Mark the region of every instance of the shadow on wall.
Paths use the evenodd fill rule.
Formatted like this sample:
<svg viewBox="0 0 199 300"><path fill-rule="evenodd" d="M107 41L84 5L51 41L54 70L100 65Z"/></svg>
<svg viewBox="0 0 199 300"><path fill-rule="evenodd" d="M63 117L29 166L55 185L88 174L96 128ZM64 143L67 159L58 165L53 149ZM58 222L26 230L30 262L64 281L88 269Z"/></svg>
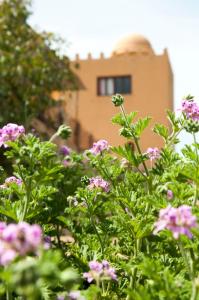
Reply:
<svg viewBox="0 0 199 300"><path fill-rule="evenodd" d="M67 143L67 145L73 149L78 151L82 151L91 148L95 140L92 134L84 129L81 125L79 121L76 120L69 117L64 111L61 103L54 107L47 110L43 115L38 118L34 119L31 124L34 131L39 133L40 136L47 140L55 133L60 125L65 124L70 126L72 130L72 134L70 138L66 141L60 138L55 139L56 144L60 146Z"/></svg>
<svg viewBox="0 0 199 300"><path fill-rule="evenodd" d="M72 135L69 139L68 142L69 146L70 146L78 151L82 151L91 148L95 140L92 134L84 129L81 125L80 122L74 119L71 119L69 123L72 129Z"/></svg>

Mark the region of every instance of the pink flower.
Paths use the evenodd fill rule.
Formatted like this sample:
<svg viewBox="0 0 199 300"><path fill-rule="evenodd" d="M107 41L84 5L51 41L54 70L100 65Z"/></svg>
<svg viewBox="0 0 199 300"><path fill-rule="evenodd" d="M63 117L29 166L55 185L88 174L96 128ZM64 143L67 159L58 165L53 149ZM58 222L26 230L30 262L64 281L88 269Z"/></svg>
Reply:
<svg viewBox="0 0 199 300"><path fill-rule="evenodd" d="M167 190L167 199L169 200L173 199L173 194L172 190Z"/></svg>
<svg viewBox="0 0 199 300"><path fill-rule="evenodd" d="M108 143L106 140L99 140L98 142L94 143L92 149L91 147L90 152L94 155L100 154L103 151L108 149L109 148Z"/></svg>
<svg viewBox="0 0 199 300"><path fill-rule="evenodd" d="M117 280L117 277L115 269L111 267L110 266L108 262L108 261L103 260L102 263L101 263L97 261L93 261L89 262L89 266L90 268L89 272L83 273L83 277L86 278L89 283L95 280L97 280L105 278L115 280Z"/></svg>
<svg viewBox="0 0 199 300"><path fill-rule="evenodd" d="M189 236L187 237L192 238L191 228L196 227L197 225L196 221L196 217L192 215L191 211L191 207L187 206L188 205L183 205L177 208L171 207L170 205L164 209L161 209L159 214L159 218L157 222L155 223L155 227L154 234L156 234L160 231L166 229L170 230L173 234L174 239L178 239L181 234L184 235Z"/></svg>
<svg viewBox="0 0 199 300"><path fill-rule="evenodd" d="M198 104L194 101L193 100L189 100L183 99L185 100L182 100L181 108L180 110L185 114L188 119L191 119L195 121L199 121L199 108Z"/></svg>
<svg viewBox="0 0 199 300"><path fill-rule="evenodd" d="M160 157L160 150L156 147L154 148L148 148L146 152L146 153L148 157L151 161Z"/></svg>
<svg viewBox="0 0 199 300"><path fill-rule="evenodd" d="M84 296L81 296L81 295L80 291L71 291L68 295L70 300L86 300Z"/></svg>
<svg viewBox="0 0 199 300"><path fill-rule="evenodd" d="M113 280L117 280L117 276L115 272L115 269L111 267L107 268L104 270L104 276L112 279Z"/></svg>
<svg viewBox="0 0 199 300"><path fill-rule="evenodd" d="M17 252L15 250L11 249L3 249L2 254L0 251L0 265L6 266L7 265L13 261L16 257L17 256Z"/></svg>
<svg viewBox="0 0 199 300"><path fill-rule="evenodd" d="M110 187L109 183L101 178L102 177L96 176L98 177L94 177L90 178L90 185L89 183L88 188L92 190L93 189L97 188L101 188L104 192L109 192L110 188Z"/></svg>
<svg viewBox="0 0 199 300"><path fill-rule="evenodd" d="M65 167L69 167L71 163L69 160L66 159L62 161L63 166Z"/></svg>
<svg viewBox="0 0 199 300"><path fill-rule="evenodd" d="M19 137L25 133L25 128L16 124L10 123L4 126L4 127L0 129L0 148L3 145L5 148L8 147L7 142L16 140Z"/></svg>
<svg viewBox="0 0 199 300"><path fill-rule="evenodd" d="M0 239L1 237L3 232L6 227L6 223L4 222L0 222Z"/></svg>
<svg viewBox="0 0 199 300"><path fill-rule="evenodd" d="M90 270L95 271L99 273L101 273L102 269L103 269L103 265L100 263L96 261L90 261L89 264Z"/></svg>
<svg viewBox="0 0 199 300"><path fill-rule="evenodd" d="M17 224L10 224L6 225L5 223L0 223L0 265L6 265L10 263L15 257L20 256L24 256L28 254L36 254L38 250L43 244L42 231L40 225L30 225L25 222L21 222Z"/></svg>
<svg viewBox="0 0 199 300"><path fill-rule="evenodd" d="M22 180L14 176L10 176L12 177L8 177L5 181L3 185L0 185L0 188L6 188L10 186L12 184L17 184L18 186L22 185Z"/></svg>

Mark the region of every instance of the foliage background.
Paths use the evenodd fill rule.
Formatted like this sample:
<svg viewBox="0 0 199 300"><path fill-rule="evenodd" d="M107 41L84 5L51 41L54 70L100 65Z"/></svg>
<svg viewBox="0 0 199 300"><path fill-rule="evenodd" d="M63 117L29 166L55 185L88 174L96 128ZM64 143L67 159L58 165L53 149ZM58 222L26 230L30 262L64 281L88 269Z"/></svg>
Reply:
<svg viewBox="0 0 199 300"><path fill-rule="evenodd" d="M53 91L64 91L69 88L76 88L75 79L69 67L69 59L65 56L61 56L55 46L59 44L61 40L51 33L43 32L36 32L28 23L28 19L31 13L31 1L27 0L6 0L0 2L0 100L1 104L0 119L0 125L10 122L22 123L28 128L33 118L37 118L44 119L44 112L46 108L56 104L51 95ZM50 120L44 120L47 122Z"/></svg>

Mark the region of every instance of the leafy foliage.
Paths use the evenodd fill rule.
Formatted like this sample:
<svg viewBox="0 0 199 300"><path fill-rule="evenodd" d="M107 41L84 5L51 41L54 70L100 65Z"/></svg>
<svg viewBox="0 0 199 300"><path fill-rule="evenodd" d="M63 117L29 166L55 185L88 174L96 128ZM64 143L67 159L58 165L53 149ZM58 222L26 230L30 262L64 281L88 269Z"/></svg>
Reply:
<svg viewBox="0 0 199 300"><path fill-rule="evenodd" d="M9 265L0 267L0 295L4 300L7 292L7 299L47 299L71 299L74 291L77 299L90 299L161 300L168 299L197 300L199 296L198 280L199 276L199 236L198 225L193 227L185 213L184 219L174 215L172 217L171 227L166 227L164 218L158 233L153 232L157 226L158 214L160 218L166 207L178 208L185 205L191 208L194 220L199 218L199 167L199 145L193 130L193 143L184 147L178 154L173 147L179 140L179 134L185 127L186 117L182 114L177 118L173 112L167 112L171 125L170 129L160 124L156 124L153 131L163 138L163 147L155 152L159 155L149 157L148 153L143 153L139 144L143 130L149 125L150 117L135 121L136 113L126 114L123 104L119 104L120 113L113 118L113 122L122 128L121 132L126 138L126 143L122 146L102 148L95 153L89 150L82 154L78 154L73 151L64 156L51 141L44 142L32 134L24 135L14 141L8 143L9 147L4 149L4 154L11 167L12 174L23 181L17 185L17 181L5 184L6 172L1 173L2 184L0 190L0 220L9 223L24 221L41 225L45 235L51 237L51 249L42 251L39 256L28 255L14 259ZM91 185L90 177L107 181L111 189L106 190L99 186ZM179 238L173 239L174 226L190 230L194 237L187 236L186 231L180 232ZM102 261L112 273L102 276L102 270L91 269L92 265L99 266ZM113 279L113 275L116 270L117 280Z"/></svg>

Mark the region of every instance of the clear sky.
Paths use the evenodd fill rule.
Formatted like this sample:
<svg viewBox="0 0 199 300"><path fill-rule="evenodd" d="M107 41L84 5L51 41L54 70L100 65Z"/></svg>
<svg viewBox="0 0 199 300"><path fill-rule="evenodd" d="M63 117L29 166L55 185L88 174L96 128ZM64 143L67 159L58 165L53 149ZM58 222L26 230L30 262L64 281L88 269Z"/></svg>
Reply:
<svg viewBox="0 0 199 300"><path fill-rule="evenodd" d="M180 101L183 96L189 93L196 96L199 100L199 0L33 0L33 14L30 21L37 29L50 31L58 34L67 41L66 54L72 59L77 52L82 58L87 56L88 51L92 53L93 57L98 57L100 52L104 52L106 56L109 56L116 42L121 38L133 33L138 33L147 37L151 43L156 53L161 53L165 47L168 49L174 75L174 87L175 107L179 106Z"/></svg>

